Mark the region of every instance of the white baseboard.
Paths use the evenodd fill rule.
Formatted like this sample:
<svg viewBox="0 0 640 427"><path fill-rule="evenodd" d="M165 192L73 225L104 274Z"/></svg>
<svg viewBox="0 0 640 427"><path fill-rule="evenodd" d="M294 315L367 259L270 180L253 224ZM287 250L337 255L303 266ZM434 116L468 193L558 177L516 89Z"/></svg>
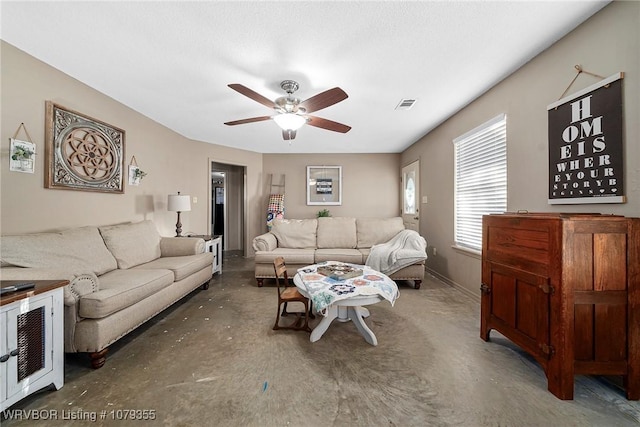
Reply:
<svg viewBox="0 0 640 427"><path fill-rule="evenodd" d="M476 294L465 287L433 270L427 267L426 272L441 281L459 290L465 294L469 296L477 302L480 303L481 297L479 293Z"/></svg>

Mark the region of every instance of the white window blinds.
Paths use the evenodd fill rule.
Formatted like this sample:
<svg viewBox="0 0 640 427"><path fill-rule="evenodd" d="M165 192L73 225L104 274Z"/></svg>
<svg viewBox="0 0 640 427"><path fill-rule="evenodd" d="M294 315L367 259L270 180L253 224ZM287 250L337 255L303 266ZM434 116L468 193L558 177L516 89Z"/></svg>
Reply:
<svg viewBox="0 0 640 427"><path fill-rule="evenodd" d="M453 140L455 151L455 244L460 247L481 251L482 245L482 216L486 214L501 213L505 211L507 206L507 169L506 146L506 114L501 114L467 133Z"/></svg>

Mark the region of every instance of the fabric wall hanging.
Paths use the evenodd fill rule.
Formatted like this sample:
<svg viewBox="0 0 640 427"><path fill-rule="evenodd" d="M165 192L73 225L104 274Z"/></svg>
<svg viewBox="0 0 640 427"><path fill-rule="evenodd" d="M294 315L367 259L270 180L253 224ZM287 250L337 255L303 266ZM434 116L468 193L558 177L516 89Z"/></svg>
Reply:
<svg viewBox="0 0 640 427"><path fill-rule="evenodd" d="M623 110L622 88L623 72L602 79L597 83L566 97L548 106L549 163L548 204L578 204L625 203L624 187ZM579 74L584 71L576 66Z"/></svg>
<svg viewBox="0 0 640 427"><path fill-rule="evenodd" d="M46 101L45 152L45 187L49 188L117 193L124 193L123 164L125 145L125 131L77 112L69 110L50 101Z"/></svg>

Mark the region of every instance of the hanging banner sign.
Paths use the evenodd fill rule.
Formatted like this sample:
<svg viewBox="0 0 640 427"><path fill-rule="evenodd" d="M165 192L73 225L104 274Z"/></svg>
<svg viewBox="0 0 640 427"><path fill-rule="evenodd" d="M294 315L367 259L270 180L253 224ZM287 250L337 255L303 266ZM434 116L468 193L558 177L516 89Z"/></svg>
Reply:
<svg viewBox="0 0 640 427"><path fill-rule="evenodd" d="M577 93L562 99L548 106L549 172L549 204L625 203L627 199L624 195L622 101L622 83L623 73L618 73Z"/></svg>

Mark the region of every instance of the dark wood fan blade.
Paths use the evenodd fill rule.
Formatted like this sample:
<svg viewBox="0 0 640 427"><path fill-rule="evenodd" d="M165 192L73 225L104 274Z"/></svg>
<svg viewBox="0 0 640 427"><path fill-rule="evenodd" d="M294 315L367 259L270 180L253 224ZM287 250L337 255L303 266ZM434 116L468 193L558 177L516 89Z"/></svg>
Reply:
<svg viewBox="0 0 640 427"><path fill-rule="evenodd" d="M255 117L228 122L223 123L230 126L243 124L256 122L263 121L271 119L271 116L261 116L259 117Z"/></svg>
<svg viewBox="0 0 640 427"><path fill-rule="evenodd" d="M275 103L271 100L244 86L240 84L229 84L228 86L233 89L242 94L270 108L274 108L276 107Z"/></svg>
<svg viewBox="0 0 640 427"><path fill-rule="evenodd" d="M296 135L296 131L294 130L283 130L282 132L284 141L285 140L291 140L295 139Z"/></svg>
<svg viewBox="0 0 640 427"><path fill-rule="evenodd" d="M307 124L313 126L324 129L337 132L344 133L348 132L352 127L337 122L322 118L313 116L306 116L307 120Z"/></svg>
<svg viewBox="0 0 640 427"><path fill-rule="evenodd" d="M304 101L299 106L305 108L307 114L308 113L315 112L335 104L342 101L349 97L343 90L338 87L337 87L318 94Z"/></svg>

